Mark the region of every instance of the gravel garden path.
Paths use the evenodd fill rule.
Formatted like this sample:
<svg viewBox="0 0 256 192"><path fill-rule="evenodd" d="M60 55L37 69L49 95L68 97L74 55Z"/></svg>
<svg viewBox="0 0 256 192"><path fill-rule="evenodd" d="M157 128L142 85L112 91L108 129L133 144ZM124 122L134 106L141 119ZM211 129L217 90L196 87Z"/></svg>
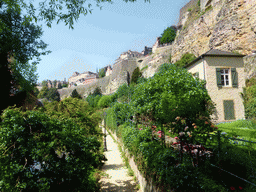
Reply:
<svg viewBox="0 0 256 192"><path fill-rule="evenodd" d="M107 133L107 138L106 136L107 144L107 150L104 154L108 160L107 160L103 166L103 170L106 174L106 176L102 177L100 181L101 185L101 191L104 192L141 192L141 190L137 190L136 187L137 183L133 181L133 177L128 175L128 169L126 168L124 163L121 157L121 154L118 148L118 146L114 141L111 136Z"/></svg>

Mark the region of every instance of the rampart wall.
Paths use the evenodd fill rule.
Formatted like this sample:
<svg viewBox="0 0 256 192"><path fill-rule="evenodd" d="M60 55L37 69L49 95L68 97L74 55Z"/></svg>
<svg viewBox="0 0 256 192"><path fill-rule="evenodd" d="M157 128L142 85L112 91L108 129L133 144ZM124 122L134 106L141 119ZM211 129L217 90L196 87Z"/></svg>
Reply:
<svg viewBox="0 0 256 192"><path fill-rule="evenodd" d="M181 25L181 20L182 22L183 17L185 17L185 14L188 10L189 9L197 5L198 1L199 0L190 0L190 2L188 2L185 6L181 8L180 13L179 21L178 26Z"/></svg>

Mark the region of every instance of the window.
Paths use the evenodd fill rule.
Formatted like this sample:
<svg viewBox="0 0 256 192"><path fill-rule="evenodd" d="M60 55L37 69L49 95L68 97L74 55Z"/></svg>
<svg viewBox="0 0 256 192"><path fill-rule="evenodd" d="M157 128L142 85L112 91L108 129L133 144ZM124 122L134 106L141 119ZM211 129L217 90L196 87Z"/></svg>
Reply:
<svg viewBox="0 0 256 192"><path fill-rule="evenodd" d="M236 71L236 68L216 68L216 72L217 86L220 87L230 87L230 86L234 87L238 87L238 75Z"/></svg>
<svg viewBox="0 0 256 192"><path fill-rule="evenodd" d="M221 85L224 86L229 86L230 84L229 69L222 69L220 70L221 78Z"/></svg>

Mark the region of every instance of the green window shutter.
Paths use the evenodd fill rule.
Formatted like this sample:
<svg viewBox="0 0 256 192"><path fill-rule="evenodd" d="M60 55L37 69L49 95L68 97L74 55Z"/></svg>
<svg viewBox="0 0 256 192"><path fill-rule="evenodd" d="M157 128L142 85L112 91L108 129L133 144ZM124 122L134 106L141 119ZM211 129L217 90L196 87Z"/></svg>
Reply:
<svg viewBox="0 0 256 192"><path fill-rule="evenodd" d="M238 87L238 75L236 71L236 68L231 68L231 72L232 84L233 87Z"/></svg>
<svg viewBox="0 0 256 192"><path fill-rule="evenodd" d="M217 86L220 87L222 86L221 81L221 71L220 73L221 69L220 68L216 68L216 76L217 82Z"/></svg>
<svg viewBox="0 0 256 192"><path fill-rule="evenodd" d="M224 116L225 120L233 120L235 119L234 110L234 104L233 100L225 100L223 101L224 109Z"/></svg>

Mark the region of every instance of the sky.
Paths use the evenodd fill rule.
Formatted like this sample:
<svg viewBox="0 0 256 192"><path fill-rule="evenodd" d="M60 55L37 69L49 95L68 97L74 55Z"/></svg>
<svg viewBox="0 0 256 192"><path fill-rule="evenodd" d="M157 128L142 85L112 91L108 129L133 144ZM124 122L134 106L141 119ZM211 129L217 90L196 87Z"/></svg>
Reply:
<svg viewBox="0 0 256 192"><path fill-rule="evenodd" d="M129 50L141 52L145 46L152 47L155 42L157 37L161 35L166 28L172 25L178 25L179 11L190 0L150 0L150 3L143 0L137 0L137 2L125 2L121 0L113 0L113 4L103 2L101 11L97 6L93 7L92 13L85 16L81 15L78 20L74 24L74 30L70 29L63 21L58 24L53 20L51 28L47 27L45 22L39 22L38 25L42 25L43 33L41 38L48 46L46 50L53 51L45 56L41 56L41 62L37 65L38 83L48 79L51 80L67 80L76 71L80 73L88 71L96 72L96 70L108 65L112 65L121 53Z"/></svg>

